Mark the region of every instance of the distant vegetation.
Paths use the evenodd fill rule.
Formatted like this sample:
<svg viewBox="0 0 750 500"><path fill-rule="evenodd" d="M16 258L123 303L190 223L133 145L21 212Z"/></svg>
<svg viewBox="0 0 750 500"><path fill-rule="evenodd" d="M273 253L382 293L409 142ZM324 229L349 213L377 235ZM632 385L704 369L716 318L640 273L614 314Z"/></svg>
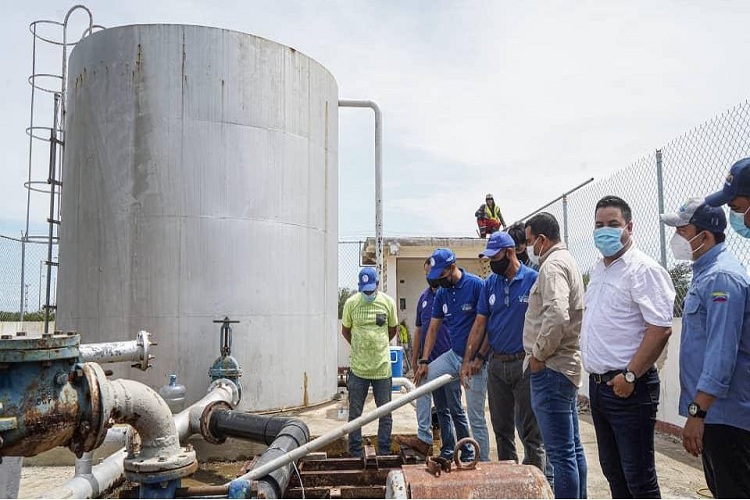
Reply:
<svg viewBox="0 0 750 500"><path fill-rule="evenodd" d="M342 319L344 305L347 299L354 294L357 293L356 290L344 287L343 288L339 288L338 293L338 319Z"/></svg>
<svg viewBox="0 0 750 500"><path fill-rule="evenodd" d="M21 316L20 312L12 312L0 311L0 321L5 322L17 322L21 321ZM44 311L36 311L32 312L25 312L23 320L28 322L39 321L44 321ZM55 317L53 312L50 316L50 321L54 321Z"/></svg>

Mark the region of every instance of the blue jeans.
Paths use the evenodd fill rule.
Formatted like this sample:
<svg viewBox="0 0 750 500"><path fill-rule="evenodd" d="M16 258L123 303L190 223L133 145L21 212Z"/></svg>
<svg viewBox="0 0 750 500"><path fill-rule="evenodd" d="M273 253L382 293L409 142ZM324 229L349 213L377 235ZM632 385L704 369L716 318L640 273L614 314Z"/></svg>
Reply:
<svg viewBox="0 0 750 500"><path fill-rule="evenodd" d="M391 377L384 379L368 379L360 378L350 371L348 380L349 412L349 422L361 416L370 385L372 386L376 405L379 407L391 401L392 381ZM392 419L391 413L379 418L378 435L378 447L377 451L379 455L390 455L391 445ZM361 429L350 431L348 439L349 454L353 457L362 457L363 453Z"/></svg>
<svg viewBox="0 0 750 500"><path fill-rule="evenodd" d="M452 460L457 437L461 439L470 435L468 421L461 402L461 390L460 381L454 381L432 392L436 413L440 427L442 443L439 456ZM417 403L417 422L431 422L431 409L424 404L423 397ZM426 442L432 442L421 438L428 435L432 436L429 426L427 429L419 429L418 437ZM421 414L427 412L427 416ZM454 436L454 425L456 432Z"/></svg>
<svg viewBox="0 0 750 500"><path fill-rule="evenodd" d="M480 447L480 461L489 461L489 436L485 416L485 408L487 373L486 364L480 372L471 378L466 389L466 395L468 415L472 435ZM458 381L459 373L463 358L451 349L444 353L429 364L427 377L425 382L429 382L445 374L453 375ZM432 435L430 431L431 420L429 410L431 406L431 395L426 395L418 399L417 404L418 409L422 404L422 411L418 411L418 438L427 443L432 443ZM466 436L459 435L463 432L457 427L456 432L459 439ZM423 408L427 408L426 413Z"/></svg>
<svg viewBox="0 0 750 500"><path fill-rule="evenodd" d="M547 458L554 468L554 492L556 498L587 498L587 466L580 439L577 409L577 387L563 374L549 368L545 368L537 372L532 372L530 378L532 407L537 419L547 453Z"/></svg>
<svg viewBox="0 0 750 500"><path fill-rule="evenodd" d="M592 417L597 437L600 464L603 472L608 481L613 498L660 498L660 490L656 475L654 445L654 430L660 391L658 373L653 368L636 381L634 391L628 398L621 398L615 395L612 387L604 383L597 384L592 376L589 382L589 390Z"/></svg>

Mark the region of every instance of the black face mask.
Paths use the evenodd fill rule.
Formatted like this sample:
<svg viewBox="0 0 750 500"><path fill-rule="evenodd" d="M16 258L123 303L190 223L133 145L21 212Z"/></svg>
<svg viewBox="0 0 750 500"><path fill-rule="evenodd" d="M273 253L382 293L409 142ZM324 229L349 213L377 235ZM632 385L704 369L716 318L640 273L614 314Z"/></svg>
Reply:
<svg viewBox="0 0 750 500"><path fill-rule="evenodd" d="M432 279L426 278L426 280L430 288L434 290L440 287L438 279Z"/></svg>
<svg viewBox="0 0 750 500"><path fill-rule="evenodd" d="M503 276L507 270L509 266L510 261L506 254L501 260L495 261L490 261L490 267L493 273L498 275Z"/></svg>
<svg viewBox="0 0 750 500"><path fill-rule="evenodd" d="M450 279L450 277L446 276L447 277L442 277L437 280L436 280L439 286L443 288L449 288L453 286L453 284Z"/></svg>
<svg viewBox="0 0 750 500"><path fill-rule="evenodd" d="M529 261L528 253L525 251L522 252L516 252L517 257L521 263L525 264L523 265L528 265Z"/></svg>

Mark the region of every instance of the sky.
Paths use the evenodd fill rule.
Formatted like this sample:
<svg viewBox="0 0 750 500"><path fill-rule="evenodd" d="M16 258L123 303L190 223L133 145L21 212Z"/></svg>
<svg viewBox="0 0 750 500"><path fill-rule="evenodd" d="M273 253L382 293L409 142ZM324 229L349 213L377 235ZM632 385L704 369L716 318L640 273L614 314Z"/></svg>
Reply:
<svg viewBox="0 0 750 500"><path fill-rule="evenodd" d="M222 27L261 36L297 49L324 65L336 78L341 99L373 99L383 111L384 229L386 236L475 236L474 210L491 191L508 221L516 220L591 177L601 179L749 97L750 66L745 59L750 42L750 2L741 0L619 1L376 1L190 0L130 1L92 0L85 3L92 10L95 23L109 27L137 23L182 23ZM61 21L71 5L59 0L37 0L33 2L14 2L0 19L0 41L5 48L3 73L0 77L2 120L0 127L0 234L19 236L25 224L29 145L25 130L29 123L32 44L29 23L40 18ZM361 239L374 234L374 125L370 110L339 110L339 240ZM43 228L49 201L45 196L32 196L32 228ZM37 55L41 70L59 73L59 61L52 50ZM36 103L38 115L52 116L47 94ZM71 33L83 32L84 16L78 12L71 19ZM34 158L46 161L44 151L34 150Z"/></svg>

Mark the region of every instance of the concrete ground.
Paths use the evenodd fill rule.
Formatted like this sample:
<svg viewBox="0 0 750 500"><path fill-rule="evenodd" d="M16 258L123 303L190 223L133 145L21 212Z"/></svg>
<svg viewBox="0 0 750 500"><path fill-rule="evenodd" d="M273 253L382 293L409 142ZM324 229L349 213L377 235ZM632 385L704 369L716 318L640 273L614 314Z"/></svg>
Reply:
<svg viewBox="0 0 750 500"><path fill-rule="evenodd" d="M702 498L711 494L706 488L700 460L690 456L682 448L681 441L671 436L656 434L656 465L663 498ZM66 481L74 474L72 465L54 466L50 464L71 463L72 453L61 450L24 460L19 498L34 498ZM609 498L610 494L606 480L602 474L599 464L594 429L589 416L585 412L580 415L580 428L582 441L588 463L588 498ZM306 422L313 436L319 436L346 423L346 416L342 413L347 404L334 401L311 409L293 412ZM230 440L220 446L211 445L195 437L190 440L195 447L200 460L242 460L262 451L263 446L250 444L242 441ZM416 418L413 406L408 404L394 412L393 434L416 434ZM377 421L363 427L363 435L372 438L372 442L376 443ZM371 395L366 404L365 413L376 408ZM344 438L332 448L345 451L346 443ZM495 444L491 434L491 457L497 457ZM394 399L401 397L400 393L394 392ZM491 429L488 411L487 422ZM518 441L517 446L519 450L523 449Z"/></svg>

